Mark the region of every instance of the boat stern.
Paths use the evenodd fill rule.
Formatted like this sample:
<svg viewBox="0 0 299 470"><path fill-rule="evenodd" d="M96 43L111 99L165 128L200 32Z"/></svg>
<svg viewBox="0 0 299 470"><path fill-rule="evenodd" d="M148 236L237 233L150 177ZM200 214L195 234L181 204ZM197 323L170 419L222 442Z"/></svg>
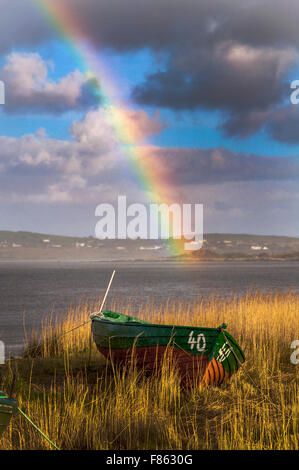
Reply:
<svg viewBox="0 0 299 470"><path fill-rule="evenodd" d="M227 381L242 365L245 361L245 355L241 348L233 337L229 333L225 331L226 325L222 325L219 329L219 334L212 353L206 370L201 382L206 385L220 385Z"/></svg>

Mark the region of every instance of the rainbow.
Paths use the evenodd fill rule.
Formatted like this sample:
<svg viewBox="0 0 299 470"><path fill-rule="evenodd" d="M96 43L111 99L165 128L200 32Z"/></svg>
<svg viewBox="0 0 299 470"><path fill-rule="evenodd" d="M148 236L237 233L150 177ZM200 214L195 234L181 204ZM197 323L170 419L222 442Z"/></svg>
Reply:
<svg viewBox="0 0 299 470"><path fill-rule="evenodd" d="M133 170L138 183L147 195L149 201L159 204L163 203L172 204L175 200L175 189L168 176L167 170L160 162L155 151L155 147L146 144L140 145L138 136L140 132L133 120L128 117L129 104L123 102L118 92L119 88L106 63L102 59L98 51L85 39L89 36L71 9L59 0L31 0L35 5L41 9L54 29L58 32L67 45L70 52L88 78L95 95L98 93L101 98L101 102L105 109L108 121L113 127L120 146L124 151ZM176 255L183 253L183 240L171 240L168 245L172 254Z"/></svg>

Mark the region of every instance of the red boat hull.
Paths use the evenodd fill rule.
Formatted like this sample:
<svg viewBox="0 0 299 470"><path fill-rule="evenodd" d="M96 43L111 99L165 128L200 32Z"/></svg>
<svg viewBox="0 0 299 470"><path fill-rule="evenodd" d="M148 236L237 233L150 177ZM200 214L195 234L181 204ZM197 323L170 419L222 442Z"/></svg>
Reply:
<svg viewBox="0 0 299 470"><path fill-rule="evenodd" d="M134 349L123 348L111 349L103 347L98 347L98 350L107 358L117 365L135 363L138 369L142 369L147 375L153 375L162 368L165 357L169 356L178 373L183 384L193 383L201 383L205 385L220 385L228 379L229 375L225 370L222 364L214 358L210 361L207 356L197 355L191 354L178 348L170 348L166 346L155 346L151 347L138 347Z"/></svg>

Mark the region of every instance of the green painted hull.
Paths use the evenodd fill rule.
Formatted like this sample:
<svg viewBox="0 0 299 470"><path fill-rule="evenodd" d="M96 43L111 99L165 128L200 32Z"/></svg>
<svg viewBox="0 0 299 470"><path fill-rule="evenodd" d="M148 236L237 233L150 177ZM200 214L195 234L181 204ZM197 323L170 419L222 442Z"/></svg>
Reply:
<svg viewBox="0 0 299 470"><path fill-rule="evenodd" d="M9 425L12 417L16 412L17 414L17 403L16 401L12 399L7 397L6 394L0 391L0 438L5 430Z"/></svg>
<svg viewBox="0 0 299 470"><path fill-rule="evenodd" d="M166 350L171 348L178 363L178 369L184 380L187 376L193 380L195 375L200 375L202 383L217 385L226 381L233 373L237 371L245 359L244 353L233 337L224 330L226 326L211 328L170 325L160 325L147 322L122 314L106 311L100 316L92 317L92 331L95 342L100 352L109 358L122 363L134 351L138 364L147 370L156 368L157 362L161 363Z"/></svg>

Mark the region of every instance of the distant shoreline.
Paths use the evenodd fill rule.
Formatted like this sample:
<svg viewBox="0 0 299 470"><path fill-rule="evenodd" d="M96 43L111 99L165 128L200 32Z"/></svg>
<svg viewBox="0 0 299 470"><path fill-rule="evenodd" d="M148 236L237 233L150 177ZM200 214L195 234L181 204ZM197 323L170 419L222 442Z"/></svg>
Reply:
<svg viewBox="0 0 299 470"><path fill-rule="evenodd" d="M80 252L73 250L62 250L48 249L45 253L45 249L33 248L20 248L17 250L15 249L11 252L3 252L0 248L0 263L11 262L45 262L49 261L56 262L63 262L67 261L72 262L101 262L105 263L114 262L177 262L187 262L192 264L210 262L208 263L227 262L273 262L299 261L299 253L273 253L258 255L240 255L230 254L223 256L216 254L213 256L206 255L204 250L195 253L175 256L155 257L151 256L142 258L138 257L124 257L114 256L104 257L102 252L90 254L80 250Z"/></svg>
<svg viewBox="0 0 299 470"><path fill-rule="evenodd" d="M196 263L205 261L210 262L253 261L299 261L299 238L282 236L218 233L209 233L204 235L202 248L198 251L184 252L176 256L170 256L168 241L160 239L154 240L132 239L118 240L100 240L90 236L85 238L43 234L28 232L22 232L0 231L0 262L12 260L26 261L42 260L64 261L69 260L75 261L106 262L137 261L189 262Z"/></svg>

